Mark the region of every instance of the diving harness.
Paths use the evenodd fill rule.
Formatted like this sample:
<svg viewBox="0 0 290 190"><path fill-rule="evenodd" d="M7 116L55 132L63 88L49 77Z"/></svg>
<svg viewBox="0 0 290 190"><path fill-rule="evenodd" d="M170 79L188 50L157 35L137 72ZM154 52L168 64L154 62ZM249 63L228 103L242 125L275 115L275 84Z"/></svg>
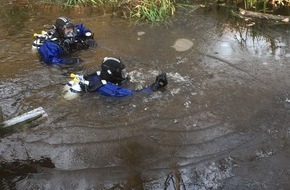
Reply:
<svg viewBox="0 0 290 190"><path fill-rule="evenodd" d="M84 75L79 75L71 73L70 76L72 78L74 78L66 84L65 89L71 92L72 93L78 93L90 91L94 91L101 87L102 86L108 83L107 82L106 80L101 80L89 83L91 82L87 80L84 77ZM97 71L97 75L100 75L100 73L101 72ZM87 86L87 88L84 88L84 86Z"/></svg>
<svg viewBox="0 0 290 190"><path fill-rule="evenodd" d="M53 28L54 29L50 29L46 31L42 31L40 34L36 33L33 34L35 40L34 41L32 45L32 50L33 52L37 52L40 47L41 46L42 46L44 42L49 40L54 41L58 39L54 37L53 36L54 32L55 34L55 29Z"/></svg>

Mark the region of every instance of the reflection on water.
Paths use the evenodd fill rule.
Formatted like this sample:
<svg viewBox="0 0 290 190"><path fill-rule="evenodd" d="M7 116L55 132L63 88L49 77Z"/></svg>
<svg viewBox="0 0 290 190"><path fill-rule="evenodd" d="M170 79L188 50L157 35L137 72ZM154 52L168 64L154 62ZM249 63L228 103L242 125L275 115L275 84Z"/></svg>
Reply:
<svg viewBox="0 0 290 190"><path fill-rule="evenodd" d="M82 22L94 32L99 46L94 49L77 53L85 61L74 67L67 68L49 67L40 63L37 56L31 53L32 33L42 30L42 25L52 23L57 15L64 15L60 10L36 9L4 1L1 10L1 30L6 27L8 32L2 32L0 55L0 95L0 103L4 120L9 119L41 105L48 114L48 120L32 128L22 128L16 132L1 131L0 159L10 167L17 160L24 166L19 168L24 177L14 176L4 177L2 187L9 187L16 184L17 189L98 189L220 189L226 185L225 181L234 177L232 168L243 158L230 156L236 151L242 155L252 154L244 150L239 152L243 146L255 147L260 145L257 139L264 143L252 130L253 125L256 131L277 121L272 117L270 122L262 116L275 115L270 111L277 110L276 94L287 88L287 63L289 51L289 40L288 29L267 24L259 24L249 27L242 21L234 17L225 10L212 9L208 10L198 9L191 15L177 14L170 26L151 27L146 25L135 25L109 15L100 16L75 12L67 13L76 22ZM70 80L69 73L82 74L98 70L104 56L117 56L122 58L132 79L128 87L135 89L151 84L159 72L166 72L170 82L165 91L121 99L110 98L90 93L83 94L68 102L63 96L64 85ZM53 167L31 164L30 159L35 162L47 157ZM238 178L239 184L244 184L243 178ZM25 167L27 162L34 170ZM269 90L269 86L278 91L273 92ZM261 118L257 123L256 117ZM267 124L260 124L266 120ZM251 144L254 139L256 144Z"/></svg>
<svg viewBox="0 0 290 190"><path fill-rule="evenodd" d="M217 47L222 47L223 52L222 56L232 56L231 52L235 52L241 49L246 52L250 54L261 57L269 55L270 56L274 55L276 59L280 59L284 57L287 52L286 47L290 44L289 37L287 34L290 26L284 23L279 23L275 21L267 20L262 20L262 22L258 20L251 20L251 22L255 24L249 27L249 23L242 18L234 15L232 10L224 7L219 7L217 14L218 14L218 18L222 21L217 26L220 31L223 31L223 35L221 36L220 43L217 44ZM238 43L232 44L228 43L233 37Z"/></svg>
<svg viewBox="0 0 290 190"><path fill-rule="evenodd" d="M25 31L26 30L25 23L31 18L33 10L31 7L26 6L16 5L13 3L9 3L6 1L1 2L1 9L0 7L1 13L1 31L2 35L5 34L5 36L12 36L20 33Z"/></svg>

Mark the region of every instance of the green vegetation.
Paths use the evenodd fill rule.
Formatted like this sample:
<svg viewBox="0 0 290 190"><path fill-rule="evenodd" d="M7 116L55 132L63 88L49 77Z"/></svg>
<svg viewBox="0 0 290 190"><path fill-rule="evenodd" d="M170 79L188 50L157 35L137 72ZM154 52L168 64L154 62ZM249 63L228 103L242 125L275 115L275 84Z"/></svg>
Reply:
<svg viewBox="0 0 290 190"><path fill-rule="evenodd" d="M165 21L173 15L175 14L177 8L186 8L189 12L197 7L193 5L193 1L185 0L42 0L42 2L52 4L56 4L67 7L78 7L85 6L97 10L101 9L106 11L110 10L110 6L112 8L113 14L123 15L127 18L139 21L147 21L153 23L161 21ZM200 2L207 6L213 4L221 3L225 3L228 5L242 8L248 10L259 12L264 12L276 14L281 14L281 12L276 11L281 7L287 7L290 11L290 0L225 0L201 0ZM29 0L32 1L37 1L35 0Z"/></svg>
<svg viewBox="0 0 290 190"><path fill-rule="evenodd" d="M279 9L286 9L290 10L290 0L235 0L230 3L236 6L244 9L258 12L271 13L276 14L280 14L279 11ZM225 2L229 2L229 0L220 0L218 1L223 3ZM290 14L289 11L288 14ZM277 12L279 13L276 13Z"/></svg>
<svg viewBox="0 0 290 190"><path fill-rule="evenodd" d="M151 22L163 21L164 20L169 16L173 15L175 11L175 4L174 6L175 1L173 0L143 0L138 4L134 6L132 6L130 13L130 17L135 18L137 18L139 20L147 20Z"/></svg>
<svg viewBox="0 0 290 190"><path fill-rule="evenodd" d="M116 3L119 1L117 0L54 0L57 2L61 3L65 3L67 5L71 5L86 4L97 4L112 3ZM51 1L53 0L49 0Z"/></svg>
<svg viewBox="0 0 290 190"><path fill-rule="evenodd" d="M268 0L244 0L244 7L246 10L250 10L261 11L266 12L268 8L268 4L270 5Z"/></svg>
<svg viewBox="0 0 290 190"><path fill-rule="evenodd" d="M46 3L54 4L58 4L67 6L82 5L91 5L100 7L101 6L106 7L111 6L119 9L118 12L122 12L125 17L135 19L139 21L142 20L153 22L164 21L175 13L175 0L46 0Z"/></svg>
<svg viewBox="0 0 290 190"><path fill-rule="evenodd" d="M85 4L92 3L90 4L102 3L105 1L103 0L48 0L45 2L51 3L55 3L69 5L74 5Z"/></svg>

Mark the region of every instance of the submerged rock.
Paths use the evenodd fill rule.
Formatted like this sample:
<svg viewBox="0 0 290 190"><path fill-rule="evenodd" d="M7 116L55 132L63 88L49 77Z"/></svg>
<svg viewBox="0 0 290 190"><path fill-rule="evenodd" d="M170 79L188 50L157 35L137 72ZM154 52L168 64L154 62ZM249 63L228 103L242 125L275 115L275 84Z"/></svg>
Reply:
<svg viewBox="0 0 290 190"><path fill-rule="evenodd" d="M187 39L178 39L172 47L176 49L175 50L180 52L182 51L186 51L190 49L193 45L193 42Z"/></svg>

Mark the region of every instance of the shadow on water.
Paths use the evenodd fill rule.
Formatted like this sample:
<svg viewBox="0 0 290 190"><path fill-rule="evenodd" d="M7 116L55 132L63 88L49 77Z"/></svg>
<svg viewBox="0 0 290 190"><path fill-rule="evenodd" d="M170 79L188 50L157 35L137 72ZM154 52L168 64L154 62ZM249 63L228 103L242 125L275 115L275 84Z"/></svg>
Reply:
<svg viewBox="0 0 290 190"><path fill-rule="evenodd" d="M19 160L16 160L12 162L4 162L0 161L0 168L1 172L0 173L0 177L1 181L0 188L4 190L8 190L17 189L17 182L27 178L28 175L35 173L37 173L42 170L55 168L54 164L53 164L49 158L43 158L39 160L27 160L23 161Z"/></svg>

